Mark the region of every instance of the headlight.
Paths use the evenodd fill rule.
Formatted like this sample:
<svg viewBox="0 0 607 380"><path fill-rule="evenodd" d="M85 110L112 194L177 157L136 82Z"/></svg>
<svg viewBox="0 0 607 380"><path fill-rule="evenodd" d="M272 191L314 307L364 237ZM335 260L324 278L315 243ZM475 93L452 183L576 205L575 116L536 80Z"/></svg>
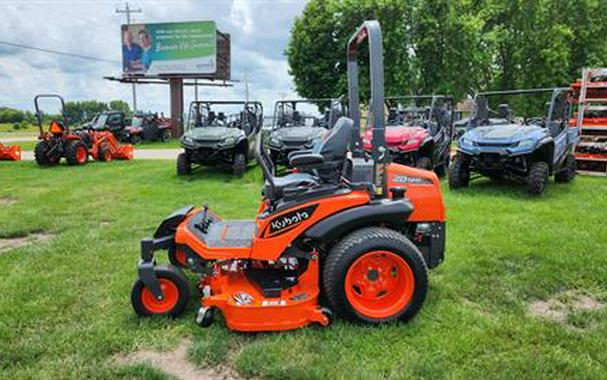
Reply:
<svg viewBox="0 0 607 380"><path fill-rule="evenodd" d="M281 140L279 138L275 137L271 137L270 142L271 145L279 145L281 144Z"/></svg>
<svg viewBox="0 0 607 380"><path fill-rule="evenodd" d="M517 146L520 147L526 147L531 146L535 144L535 140L531 139L527 139L525 140L521 140L518 144Z"/></svg>
<svg viewBox="0 0 607 380"><path fill-rule="evenodd" d="M405 140L405 145L411 145L419 143L420 140L416 138L413 138Z"/></svg>
<svg viewBox="0 0 607 380"><path fill-rule="evenodd" d="M224 139L220 145L226 146L227 145L231 145L235 143L236 142L236 138L232 137L228 137Z"/></svg>
<svg viewBox="0 0 607 380"><path fill-rule="evenodd" d="M372 142L368 139L364 138L362 141L363 145L370 145L371 143Z"/></svg>
<svg viewBox="0 0 607 380"><path fill-rule="evenodd" d="M188 143L193 143L193 139L190 136L186 135L183 138L183 142Z"/></svg>
<svg viewBox="0 0 607 380"><path fill-rule="evenodd" d="M471 145L473 144L472 141L466 138L462 137L460 141L461 144L466 145Z"/></svg>

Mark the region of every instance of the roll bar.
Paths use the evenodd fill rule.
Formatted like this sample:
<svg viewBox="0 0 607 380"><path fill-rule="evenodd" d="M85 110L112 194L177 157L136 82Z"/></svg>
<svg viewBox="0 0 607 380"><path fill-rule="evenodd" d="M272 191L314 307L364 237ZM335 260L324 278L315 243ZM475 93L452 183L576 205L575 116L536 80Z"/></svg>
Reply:
<svg viewBox="0 0 607 380"><path fill-rule="evenodd" d="M60 95L56 94L40 94L35 96L34 100L36 115L37 122L39 127L40 135L44 134L42 124L42 114L39 103L39 99L44 98L52 98L59 99L61 104L61 113L63 120L64 128L69 131L68 122L65 112L65 104L64 100Z"/></svg>
<svg viewBox="0 0 607 380"><path fill-rule="evenodd" d="M370 20L364 22L352 36L347 44L347 64L349 111L350 117L354 122L350 147L353 157L363 157L364 153L361 142L360 107L359 87L358 48L363 42L368 41L370 66L370 81L371 87L369 112L367 117L371 119L372 133L372 149L371 156L375 163L374 168L374 182L377 196L384 196L387 192L387 182L385 178L385 165L389 160L385 139L384 110L384 79L382 34L379 22L375 20Z"/></svg>

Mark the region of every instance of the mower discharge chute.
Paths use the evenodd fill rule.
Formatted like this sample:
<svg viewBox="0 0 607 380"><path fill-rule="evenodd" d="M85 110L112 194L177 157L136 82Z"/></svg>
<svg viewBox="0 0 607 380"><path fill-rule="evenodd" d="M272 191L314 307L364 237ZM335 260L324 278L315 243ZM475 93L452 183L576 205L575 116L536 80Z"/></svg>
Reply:
<svg viewBox="0 0 607 380"><path fill-rule="evenodd" d="M1 143L0 144L0 160L17 161L21 160L21 147L17 145L11 146L6 146Z"/></svg>
<svg viewBox="0 0 607 380"><path fill-rule="evenodd" d="M311 149L290 153L289 164L298 170L283 177L275 177L273 164L260 139L256 141L255 155L265 177L262 199L255 220L224 220L205 206L198 208L190 206L176 211L161 223L151 239L142 240L138 276L131 293L132 308L141 316L160 315L175 317L182 314L189 300L190 288L182 270L187 269L199 275L200 307L195 320L200 326L209 326L216 311L222 311L228 328L240 331L289 330L315 323L325 326L331 322L334 313L345 319L373 324L410 320L421 309L428 287L427 270L443 262L445 244L444 205L437 176L433 173L389 162L385 147L383 105L383 51L380 27L378 21L366 21L354 35L348 45L349 118L341 117L327 136ZM360 114L357 53L358 45L369 40L371 67L371 112L372 148L370 157L363 151L360 141ZM167 249L171 266L158 265L154 257L156 250ZM326 306L319 303L321 290L328 302ZM348 157L349 146L353 157Z"/></svg>

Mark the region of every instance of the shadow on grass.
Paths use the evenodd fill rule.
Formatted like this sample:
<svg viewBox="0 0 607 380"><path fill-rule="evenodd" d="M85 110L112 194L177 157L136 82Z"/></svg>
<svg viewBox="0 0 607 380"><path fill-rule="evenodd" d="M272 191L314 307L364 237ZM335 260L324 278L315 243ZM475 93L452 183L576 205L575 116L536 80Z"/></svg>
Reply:
<svg viewBox="0 0 607 380"><path fill-rule="evenodd" d="M543 194L539 195L533 195L528 192L525 183L509 179L504 179L494 180L482 177L477 179L471 180L468 187L455 190L448 190L452 193L459 193L472 196L497 196L515 200L540 201L562 195L569 192L571 184L556 183L553 178L550 179Z"/></svg>

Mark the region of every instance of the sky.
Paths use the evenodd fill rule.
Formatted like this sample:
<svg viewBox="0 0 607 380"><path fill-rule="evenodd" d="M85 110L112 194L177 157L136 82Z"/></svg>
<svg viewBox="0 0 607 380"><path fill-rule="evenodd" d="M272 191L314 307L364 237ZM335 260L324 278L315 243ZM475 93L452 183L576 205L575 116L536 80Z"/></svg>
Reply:
<svg viewBox="0 0 607 380"><path fill-rule="evenodd" d="M124 2L109 0L0 0L2 19L0 26L0 40L100 58L113 62L96 62L17 48L0 44L0 106L33 110L33 97L39 93L59 93L68 101L96 100L105 101L120 99L132 103L131 85L104 80L102 76L119 76L121 72L121 52L120 25L125 22L125 15L115 13L116 8L124 8ZM132 15L133 23L215 20L220 31L231 34L232 79L243 81L245 69L248 73L250 99L263 101L266 115L270 113L276 99L296 96L284 53L295 17L302 13L306 0L134 0L129 2L132 9L142 8L143 13ZM169 87L165 85L139 85L136 90L139 110L169 113ZM229 88L199 87L199 99L243 99L245 91L242 81ZM184 91L185 109L194 96L193 87L185 86Z"/></svg>

